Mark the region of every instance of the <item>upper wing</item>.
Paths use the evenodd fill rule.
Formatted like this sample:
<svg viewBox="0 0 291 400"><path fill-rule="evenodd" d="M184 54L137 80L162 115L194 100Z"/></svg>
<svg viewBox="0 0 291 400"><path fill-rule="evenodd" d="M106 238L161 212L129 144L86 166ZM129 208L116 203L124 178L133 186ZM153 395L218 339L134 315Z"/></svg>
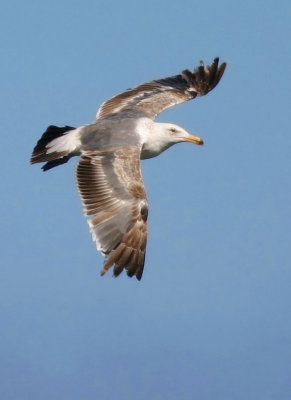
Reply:
<svg viewBox="0 0 291 400"><path fill-rule="evenodd" d="M204 66L202 60L199 67L195 69L193 73L188 70L183 71L181 74L163 79L157 80L142 84L134 88L120 94L103 103L97 113L97 119L122 111L130 111L141 112L153 119L164 110L172 106L202 95L206 94L215 87L221 78L226 67L226 62L218 66L219 58L215 58L211 66Z"/></svg>
<svg viewBox="0 0 291 400"><path fill-rule="evenodd" d="M84 151L77 167L77 184L82 199L85 215L92 217L88 221L93 239L96 243L97 247L106 257L102 275L114 264L113 276L118 276L125 267L130 277L135 275L140 281L143 271L147 238L147 223L148 205L140 168L140 148L133 146L101 151Z"/></svg>

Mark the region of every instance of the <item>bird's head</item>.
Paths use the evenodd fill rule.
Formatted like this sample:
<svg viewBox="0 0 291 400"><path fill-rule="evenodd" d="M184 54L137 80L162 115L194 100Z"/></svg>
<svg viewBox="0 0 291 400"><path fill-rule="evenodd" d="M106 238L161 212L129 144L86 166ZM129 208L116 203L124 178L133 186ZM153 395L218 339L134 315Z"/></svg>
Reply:
<svg viewBox="0 0 291 400"><path fill-rule="evenodd" d="M151 129L150 131L144 131L147 133L142 136L143 140L142 158L149 158L154 157L158 155L173 145L180 142L190 142L199 145L203 145L203 140L197 136L190 134L182 128L176 125L167 123L162 123L152 122Z"/></svg>
<svg viewBox="0 0 291 400"><path fill-rule="evenodd" d="M188 142L193 143L199 145L203 145L203 141L200 137L193 135L189 133L181 127L174 124L165 123L161 125L163 125L163 130L164 128L165 135L172 144L182 142Z"/></svg>

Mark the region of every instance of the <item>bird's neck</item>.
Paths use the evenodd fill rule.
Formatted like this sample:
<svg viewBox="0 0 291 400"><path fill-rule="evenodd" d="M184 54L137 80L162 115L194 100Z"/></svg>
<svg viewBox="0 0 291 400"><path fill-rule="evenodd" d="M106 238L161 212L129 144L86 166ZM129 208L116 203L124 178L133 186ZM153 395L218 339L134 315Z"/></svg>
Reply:
<svg viewBox="0 0 291 400"><path fill-rule="evenodd" d="M155 157L168 148L176 142L169 141L169 137L165 134L165 129L164 124L155 122L149 119L140 120L140 121L137 129L140 135L142 147L141 155L141 159L145 159Z"/></svg>

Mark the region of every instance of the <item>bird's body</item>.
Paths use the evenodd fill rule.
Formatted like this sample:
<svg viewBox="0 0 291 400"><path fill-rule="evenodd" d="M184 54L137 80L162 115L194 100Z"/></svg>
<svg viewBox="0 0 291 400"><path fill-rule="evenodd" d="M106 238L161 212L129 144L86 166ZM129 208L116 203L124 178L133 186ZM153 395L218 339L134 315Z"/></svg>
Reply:
<svg viewBox="0 0 291 400"><path fill-rule="evenodd" d="M171 106L207 93L218 83L224 71L226 64L222 64L218 69L218 59L210 66L204 67L203 63L192 73L186 70L180 75L143 84L116 96L102 104L97 114L97 119L91 124L75 128L67 126L62 128L50 126L39 141L34 149L31 162L47 162L42 169L46 170L66 162L73 156L81 156L77 169L77 182L85 213L89 218L88 223L98 250L106 257L102 275L112 266L114 266L114 275L118 276L125 267L129 276L135 275L140 280L143 272L147 233L148 204L140 170L140 159L155 157L175 143L186 141L203 145L202 139L187 132L182 128L173 124L153 122L158 113Z"/></svg>
<svg viewBox="0 0 291 400"><path fill-rule="evenodd" d="M181 141L185 141L185 136L188 135L186 131L177 125L164 123L157 123L144 116L138 119L126 115L122 116L118 115L117 119L115 115L107 118L73 130L64 136L57 138L48 144L47 154L55 153L66 150L68 154L75 155L81 155L82 151L87 150L101 150L131 145L136 146L141 148L141 159L151 158L158 155L172 145ZM197 137L197 144L202 144L201 139ZM175 135L180 131L181 137ZM109 130L112 135L107 135ZM194 136L189 134L189 138Z"/></svg>

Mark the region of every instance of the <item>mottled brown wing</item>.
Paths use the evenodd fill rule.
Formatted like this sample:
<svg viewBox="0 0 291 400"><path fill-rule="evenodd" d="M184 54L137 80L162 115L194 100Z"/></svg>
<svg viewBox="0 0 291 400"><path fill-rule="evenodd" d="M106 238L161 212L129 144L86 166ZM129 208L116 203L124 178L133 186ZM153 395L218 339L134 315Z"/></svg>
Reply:
<svg viewBox="0 0 291 400"><path fill-rule="evenodd" d="M153 119L164 110L172 106L206 94L215 87L221 78L226 67L226 62L218 66L219 58L215 58L213 63L209 66L205 66L201 60L199 67L195 69L193 73L188 70L183 71L180 75L170 77L145 83L118 95L103 103L97 113L97 119L106 117L109 115L123 111L131 111L144 113L149 117Z"/></svg>
<svg viewBox="0 0 291 400"><path fill-rule="evenodd" d="M101 274L103 275L113 265L113 275L118 276L125 268L129 277L136 275L137 280L141 279L143 271L147 238L147 225L148 205L140 168L140 148L132 146L115 149L91 152L89 151L83 152L77 167L77 184L82 199L85 215L91 217L88 221L93 239L96 243L97 248L106 258Z"/></svg>

